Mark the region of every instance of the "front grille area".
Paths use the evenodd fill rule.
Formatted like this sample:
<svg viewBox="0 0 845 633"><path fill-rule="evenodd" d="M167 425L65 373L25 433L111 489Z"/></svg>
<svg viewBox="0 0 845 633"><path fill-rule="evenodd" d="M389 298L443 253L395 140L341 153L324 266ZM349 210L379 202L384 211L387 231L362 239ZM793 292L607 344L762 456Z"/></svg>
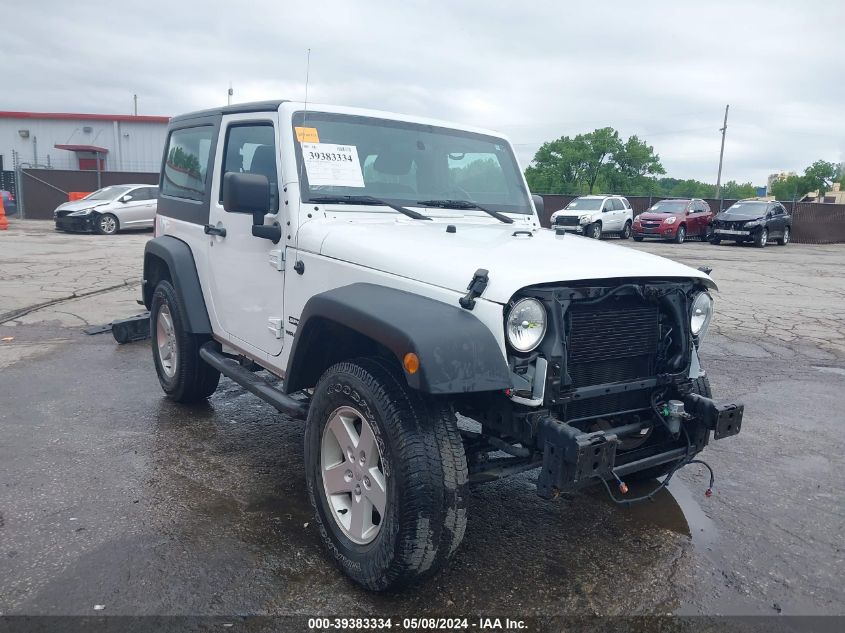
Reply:
<svg viewBox="0 0 845 633"><path fill-rule="evenodd" d="M555 220L555 225L570 226L577 226L579 223L579 217L573 216L558 216Z"/></svg>
<svg viewBox="0 0 845 633"><path fill-rule="evenodd" d="M646 389L638 391L606 395L600 397L574 401L568 404L566 410L566 420L572 420L594 418L626 411L632 411L644 409L650 407L649 393Z"/></svg>
<svg viewBox="0 0 845 633"><path fill-rule="evenodd" d="M658 339L658 309L656 305L620 305L612 307L574 306L570 312L570 329L568 345L568 371L575 387L579 387L638 379L653 375Z"/></svg>
<svg viewBox="0 0 845 633"><path fill-rule="evenodd" d="M729 221L722 220L714 222L714 228L728 229L733 230L743 230L748 220L738 221Z"/></svg>

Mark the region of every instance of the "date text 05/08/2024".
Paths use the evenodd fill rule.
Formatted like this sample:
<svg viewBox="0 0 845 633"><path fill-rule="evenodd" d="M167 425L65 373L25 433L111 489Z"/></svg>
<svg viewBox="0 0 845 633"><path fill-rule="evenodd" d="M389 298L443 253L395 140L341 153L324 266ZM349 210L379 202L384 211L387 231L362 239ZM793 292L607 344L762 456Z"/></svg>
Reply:
<svg viewBox="0 0 845 633"><path fill-rule="evenodd" d="M390 630L395 628L399 630L433 630L437 631L448 630L526 630L526 623L520 619L489 617L482 617L472 620L468 618L410 617L395 621L391 618L309 618L308 623L309 630L376 630L385 629Z"/></svg>

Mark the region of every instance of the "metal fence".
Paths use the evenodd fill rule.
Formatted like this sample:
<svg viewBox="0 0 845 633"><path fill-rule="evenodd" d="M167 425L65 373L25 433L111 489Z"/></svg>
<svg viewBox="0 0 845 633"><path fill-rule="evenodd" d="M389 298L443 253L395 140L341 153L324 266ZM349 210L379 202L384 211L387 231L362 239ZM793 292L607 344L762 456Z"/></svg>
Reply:
<svg viewBox="0 0 845 633"><path fill-rule="evenodd" d="M845 243L845 205L838 204L807 202L798 202L793 206L792 200L780 202L793 216L792 240L799 243L818 244ZM543 226L550 227L550 217L552 213L564 207L579 195L543 194L545 210L540 219ZM625 196L630 202L635 216L644 212L654 203L667 198L656 196ZM734 203L736 199L704 199L714 211L726 209Z"/></svg>
<svg viewBox="0 0 845 633"><path fill-rule="evenodd" d="M18 205L20 216L29 219L52 219L54 208L67 201L69 192L91 192L98 189L98 174L94 171L43 169L31 169L25 168L20 170ZM103 171L99 173L100 187L121 184L158 184L159 172L127 172Z"/></svg>

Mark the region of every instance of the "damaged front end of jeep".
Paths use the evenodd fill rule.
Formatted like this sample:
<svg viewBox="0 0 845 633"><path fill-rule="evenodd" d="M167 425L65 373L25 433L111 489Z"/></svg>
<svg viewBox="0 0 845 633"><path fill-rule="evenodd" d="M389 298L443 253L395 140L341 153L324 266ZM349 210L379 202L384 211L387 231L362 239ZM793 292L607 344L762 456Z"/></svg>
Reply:
<svg viewBox="0 0 845 633"><path fill-rule="evenodd" d="M677 469L690 463L712 438L718 440L740 432L744 405L714 402L697 353L710 321L712 298L699 281L671 279L637 279L532 286L518 291L504 311L513 388L497 394L469 395L457 402L458 412L481 423L481 432L463 431L471 482L477 483L539 467L537 494L549 498L590 485L604 484L613 500L620 500L612 485L624 496L628 489L625 480L666 475L664 486Z"/></svg>

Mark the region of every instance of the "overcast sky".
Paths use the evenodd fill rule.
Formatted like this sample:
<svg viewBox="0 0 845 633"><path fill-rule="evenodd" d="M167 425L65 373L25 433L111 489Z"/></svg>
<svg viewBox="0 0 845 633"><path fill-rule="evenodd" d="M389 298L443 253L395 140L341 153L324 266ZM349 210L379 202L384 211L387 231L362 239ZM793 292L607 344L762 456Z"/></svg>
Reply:
<svg viewBox="0 0 845 633"><path fill-rule="evenodd" d="M4 71L0 110L131 113L133 92L139 95L139 114L171 115L225 103L230 80L238 101L305 97L306 49L311 48L309 101L376 108L452 120L500 130L510 136L525 167L541 142L610 125L626 136L636 134L654 146L670 176L715 182L724 105L731 103L723 178L762 185L772 171L801 170L815 159L845 161L845 4L840 0L825 2L688 2L681 0L642 2L542 2L369 0L236 2L155 0L141 2L101 1L37 0L5 4L0 50Z"/></svg>

